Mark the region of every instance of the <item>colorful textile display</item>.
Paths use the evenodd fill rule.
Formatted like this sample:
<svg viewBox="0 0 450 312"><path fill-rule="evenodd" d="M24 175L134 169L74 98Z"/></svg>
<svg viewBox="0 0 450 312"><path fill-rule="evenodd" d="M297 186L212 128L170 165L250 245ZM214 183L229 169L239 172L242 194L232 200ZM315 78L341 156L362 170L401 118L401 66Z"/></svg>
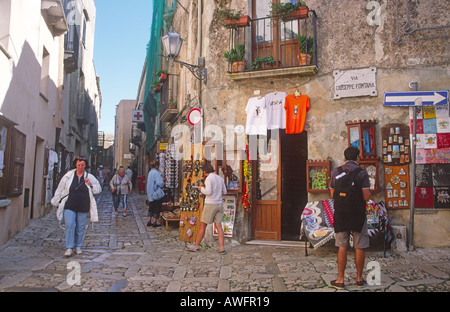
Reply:
<svg viewBox="0 0 450 312"><path fill-rule="evenodd" d="M315 249L322 246L335 237L334 227L334 200L331 199L314 202L309 202L306 206L301 216L302 221L301 228L301 235L305 234L308 240ZM369 201L366 206L368 227L369 236L372 239L382 232L384 232L385 245L389 244L392 240L391 230L384 202L377 202ZM349 242L352 243L352 238Z"/></svg>
<svg viewBox="0 0 450 312"><path fill-rule="evenodd" d="M333 226L334 222L334 200L332 199L315 202L309 202L304 209L301 217L302 219L302 228L301 233L305 233L309 242L310 242L314 249L318 248L334 238L334 230Z"/></svg>

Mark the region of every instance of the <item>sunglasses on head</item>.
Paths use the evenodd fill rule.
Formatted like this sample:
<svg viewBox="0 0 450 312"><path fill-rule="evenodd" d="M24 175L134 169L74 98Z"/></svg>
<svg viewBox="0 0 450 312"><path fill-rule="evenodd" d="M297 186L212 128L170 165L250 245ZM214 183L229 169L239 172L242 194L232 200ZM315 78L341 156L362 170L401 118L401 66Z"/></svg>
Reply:
<svg viewBox="0 0 450 312"><path fill-rule="evenodd" d="M87 160L87 158L83 156L79 156L74 159L77 161L83 161Z"/></svg>

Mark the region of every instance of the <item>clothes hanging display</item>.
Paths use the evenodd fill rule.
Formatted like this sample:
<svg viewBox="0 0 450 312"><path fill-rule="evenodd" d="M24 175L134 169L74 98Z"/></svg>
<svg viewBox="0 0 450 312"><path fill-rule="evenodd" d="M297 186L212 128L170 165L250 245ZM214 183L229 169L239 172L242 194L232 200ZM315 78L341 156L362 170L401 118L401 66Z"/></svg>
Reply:
<svg viewBox="0 0 450 312"><path fill-rule="evenodd" d="M284 107L285 105L285 99L288 93L284 92L280 92L276 91L270 93L265 96L265 101L267 113L267 120L268 130L281 129L286 129L286 112Z"/></svg>
<svg viewBox="0 0 450 312"><path fill-rule="evenodd" d="M267 135L267 117L266 102L264 97L254 97L249 99L247 104L246 111L247 115L246 126L246 135Z"/></svg>
<svg viewBox="0 0 450 312"><path fill-rule="evenodd" d="M286 120L286 134L298 134L303 132L306 118L306 113L310 110L310 105L309 96L300 94L298 97L295 95L288 95L285 100Z"/></svg>

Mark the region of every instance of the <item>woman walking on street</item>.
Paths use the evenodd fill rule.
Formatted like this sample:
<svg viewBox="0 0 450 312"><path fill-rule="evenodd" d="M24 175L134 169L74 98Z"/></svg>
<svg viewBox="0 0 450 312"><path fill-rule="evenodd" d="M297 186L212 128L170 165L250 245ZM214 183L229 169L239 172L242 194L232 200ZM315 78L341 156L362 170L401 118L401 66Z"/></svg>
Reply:
<svg viewBox="0 0 450 312"><path fill-rule="evenodd" d="M113 196L113 202L116 216L118 213L118 208L122 200L123 207L123 216L126 217L126 213L128 196L132 194L132 185L127 175L125 175L125 170L122 168L120 168L116 175L114 175L110 182L110 185Z"/></svg>
<svg viewBox="0 0 450 312"><path fill-rule="evenodd" d="M152 161L150 165L151 165L151 169L148 175L147 180L147 194L149 202L148 222L147 226L157 227L161 226L157 221L159 218L162 207L162 203L165 195L163 188L165 184L165 178L161 178L161 174L159 171L159 163L156 161Z"/></svg>
<svg viewBox="0 0 450 312"><path fill-rule="evenodd" d="M96 201L93 195L101 193L101 186L97 179L92 175L85 171L89 166L86 157L80 156L74 159L73 165L76 169L69 171L61 180L56 191L54 196L51 201L52 205L57 206L57 217L59 221L65 220L65 228L66 248L65 257L69 257L73 255L73 248L78 255L82 253L81 248L84 238L86 226L85 226L88 213L90 213L91 222L98 222L98 215Z"/></svg>

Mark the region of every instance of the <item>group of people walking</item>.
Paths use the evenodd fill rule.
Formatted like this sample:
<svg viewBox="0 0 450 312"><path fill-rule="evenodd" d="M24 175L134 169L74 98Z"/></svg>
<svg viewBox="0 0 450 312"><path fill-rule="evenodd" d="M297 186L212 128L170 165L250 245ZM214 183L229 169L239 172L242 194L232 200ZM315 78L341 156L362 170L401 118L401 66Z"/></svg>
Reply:
<svg viewBox="0 0 450 312"><path fill-rule="evenodd" d="M369 247L365 206L370 197L370 182L366 170L360 168L357 161L360 150L354 147L348 147L344 153L346 163L332 171L330 186L330 193L334 200L334 224L336 240L336 245L339 249L338 254L338 279L331 282L330 286L339 289L345 288L344 275L347 262L347 251L350 233L352 233L355 246L355 261L357 270L356 283L357 287L363 287L366 283L362 276L365 258L364 250ZM98 175L101 183L91 174L86 171L89 167L86 157L78 156L73 163L74 169L65 174L59 184L51 203L57 207L57 218L61 223L64 219L65 227L66 249L64 256L69 257L75 253L80 255L85 232L87 216L89 213L91 222L98 222L98 214L96 200L94 196L102 192L104 175ZM219 253L225 254L224 245L224 235L221 224L223 213L222 196L228 193L223 178L216 174L211 164L207 163L202 168L206 178L203 187L199 187L199 191L205 196L205 204L203 208L199 232L195 243L188 246L188 250L194 252L199 250L208 224L215 224L219 235ZM165 194L164 190L165 180L159 171L159 165L158 161L153 161L147 177L147 194L149 205L147 226L160 227L158 222ZM124 218L126 214L128 196L132 194L133 185L132 180L121 167L110 180L109 184L113 197L113 205L116 216L118 212L119 204L122 203Z"/></svg>
<svg viewBox="0 0 450 312"><path fill-rule="evenodd" d="M86 157L80 156L73 161L73 169L65 174L61 180L51 201L52 205L57 207L57 218L61 224L64 224L66 243L64 257L70 257L75 253L80 255L86 229L86 220L89 213L91 222L98 222L97 202L94 195L100 194L103 190L105 176L102 165L97 172L97 178L86 171L90 167ZM217 223L219 231L219 238L220 252L224 254L224 236L220 225L222 217L222 195L226 195L226 189L223 178L214 174L214 169L208 164L204 169L206 177L205 187L198 189L206 196L204 212L202 216L200 231L196 243L188 247L190 251L198 251L200 243L204 236L207 224ZM158 161L151 161L151 169L148 174L146 190L149 205L147 226L160 227L159 219L165 194L164 190L165 180L159 171L159 165ZM126 218L128 198L133 192L132 178L122 166L109 180L109 187L112 193L114 210L116 217L119 212L119 207L122 203L123 210L122 215Z"/></svg>

